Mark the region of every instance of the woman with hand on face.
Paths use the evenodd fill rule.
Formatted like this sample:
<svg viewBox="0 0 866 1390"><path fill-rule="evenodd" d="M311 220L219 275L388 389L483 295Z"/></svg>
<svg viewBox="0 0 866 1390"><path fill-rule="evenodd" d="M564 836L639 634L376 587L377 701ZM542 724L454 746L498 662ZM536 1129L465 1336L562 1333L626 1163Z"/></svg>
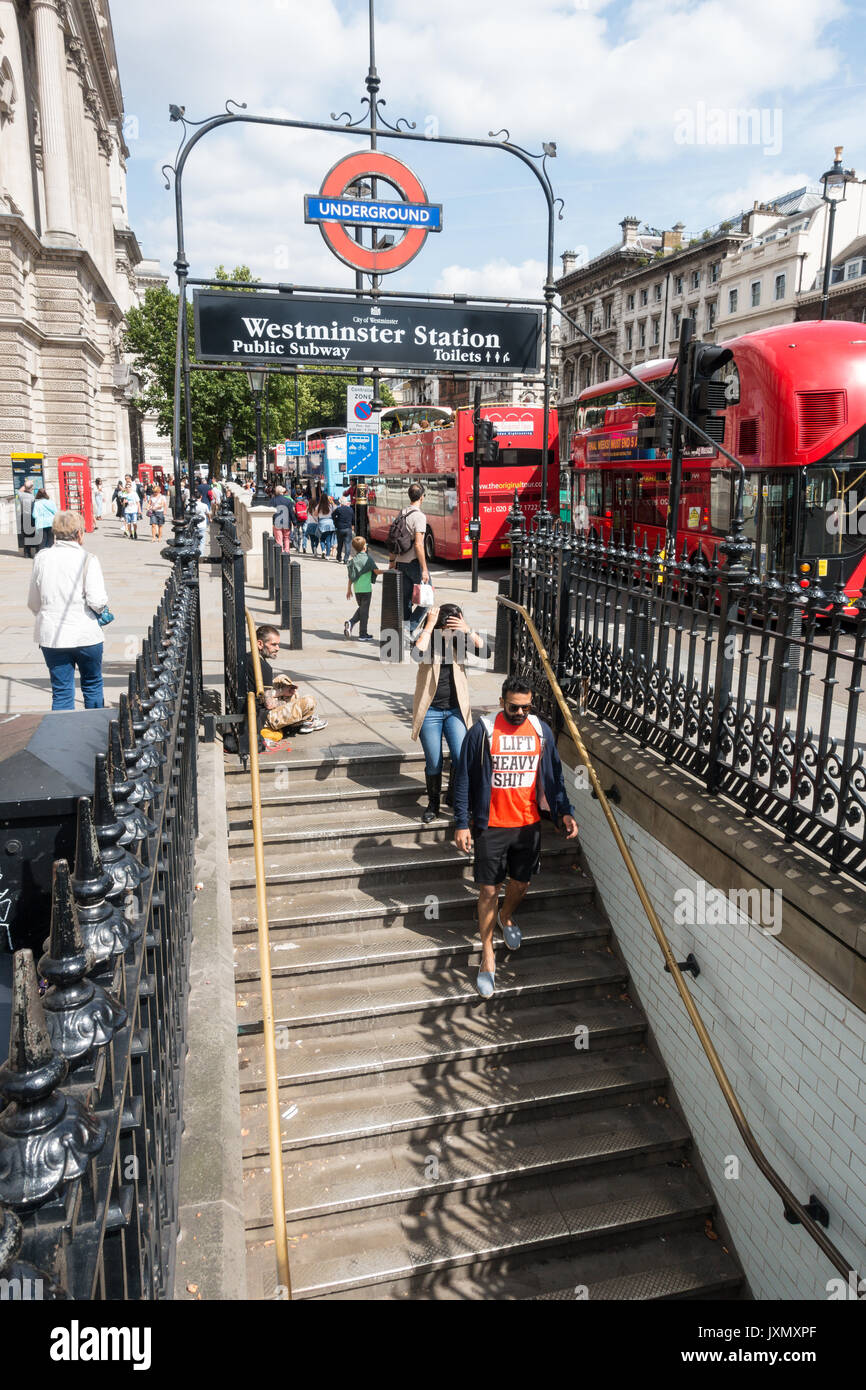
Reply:
<svg viewBox="0 0 866 1390"><path fill-rule="evenodd" d="M465 735L472 722L468 684L464 666L467 653L480 654L484 645L483 637L468 627L459 605L448 603L430 610L414 646L414 654L419 663L414 700L412 738L421 742L425 755L425 774L428 805L421 819L427 824L440 813L443 760L443 736L448 745L453 769L456 765ZM452 805L451 780L445 804Z"/></svg>

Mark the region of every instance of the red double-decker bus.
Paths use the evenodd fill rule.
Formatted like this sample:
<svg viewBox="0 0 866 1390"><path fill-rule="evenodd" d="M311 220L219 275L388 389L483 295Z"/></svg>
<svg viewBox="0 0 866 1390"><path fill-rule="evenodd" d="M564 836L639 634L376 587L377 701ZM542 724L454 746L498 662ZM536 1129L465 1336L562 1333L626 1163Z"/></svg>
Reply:
<svg viewBox="0 0 866 1390"><path fill-rule="evenodd" d="M807 321L766 329L721 343L732 352L714 378L725 383L724 446L743 461L747 472L744 499L745 529L758 573L786 577L796 570L804 590L816 581L841 583L850 598L860 597L866 583L866 327L843 321ZM571 454L571 470L560 498L575 524L606 538L625 532L651 547L664 547L668 519L670 460L654 448L644 447L656 404L630 378L620 377L584 390L578 401ZM737 471L709 445L684 451L681 497L676 531L678 556L684 547L690 560L709 562L717 544L729 531ZM677 363L669 358L638 367L635 374L659 391L674 378Z"/></svg>
<svg viewBox="0 0 866 1390"><path fill-rule="evenodd" d="M371 539L386 542L391 523L399 510L408 505L407 490L411 482L421 482L425 492L422 506L428 521L426 544L429 559L466 559L472 555L467 526L472 516L473 452L474 441L472 409L458 409L450 422L445 413L433 409L403 410L398 407L383 413L382 426L398 424L400 428L380 438L379 475L368 484L368 512ZM515 491L529 522L541 505L543 414L541 406L482 406L481 416L492 421L499 446L498 463L479 468L480 558L500 556L509 553L508 518ZM558 426L555 411L551 411L549 423L548 505L557 495L559 483ZM420 410L425 418L414 418Z"/></svg>

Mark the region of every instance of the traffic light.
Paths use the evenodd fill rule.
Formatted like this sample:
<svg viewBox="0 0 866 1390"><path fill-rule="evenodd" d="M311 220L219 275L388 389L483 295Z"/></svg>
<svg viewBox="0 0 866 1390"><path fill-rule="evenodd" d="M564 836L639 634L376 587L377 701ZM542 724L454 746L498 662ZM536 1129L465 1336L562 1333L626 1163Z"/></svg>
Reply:
<svg viewBox="0 0 866 1390"><path fill-rule="evenodd" d="M675 418L671 411L656 403L654 414L640 416L638 420L638 447L641 451L655 449L661 456L670 457L674 438ZM670 404L675 402L676 386L675 381L669 384L666 390L659 391Z"/></svg>
<svg viewBox="0 0 866 1390"><path fill-rule="evenodd" d="M489 419L483 418L478 420L475 429L476 456L480 465L491 465L497 463L499 448L498 441L495 436L493 423Z"/></svg>
<svg viewBox="0 0 866 1390"><path fill-rule="evenodd" d="M731 350L694 339L689 347L689 373L687 414L694 424L700 427L717 443L723 442L725 420L724 413L727 406L726 383L715 379L715 375L733 356ZM685 446L688 450L706 446L705 441L691 431L687 431Z"/></svg>

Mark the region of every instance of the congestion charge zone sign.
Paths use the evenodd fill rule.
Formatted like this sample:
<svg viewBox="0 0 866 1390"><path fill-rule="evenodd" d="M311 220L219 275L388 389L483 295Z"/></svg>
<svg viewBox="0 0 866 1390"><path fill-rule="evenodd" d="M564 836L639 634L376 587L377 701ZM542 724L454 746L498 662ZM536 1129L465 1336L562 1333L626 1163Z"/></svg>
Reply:
<svg viewBox="0 0 866 1390"><path fill-rule="evenodd" d="M509 309L394 301L378 304L309 297L202 290L194 294L196 356L201 361L242 361L259 364L378 366L526 374L538 371L542 313L537 309Z"/></svg>

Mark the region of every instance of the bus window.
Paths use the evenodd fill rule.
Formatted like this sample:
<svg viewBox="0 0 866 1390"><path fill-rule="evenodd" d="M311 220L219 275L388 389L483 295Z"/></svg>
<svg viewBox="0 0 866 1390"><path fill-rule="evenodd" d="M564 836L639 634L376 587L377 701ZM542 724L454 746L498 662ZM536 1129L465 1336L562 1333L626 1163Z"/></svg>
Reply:
<svg viewBox="0 0 866 1390"><path fill-rule="evenodd" d="M659 473L642 474L637 480L637 495L635 507L635 522L639 524L663 528L666 524L668 506L669 486L667 475Z"/></svg>
<svg viewBox="0 0 866 1390"><path fill-rule="evenodd" d="M729 470L712 472L710 483L710 527L717 534L726 536L730 529L732 510L732 477Z"/></svg>
<svg viewBox="0 0 866 1390"><path fill-rule="evenodd" d="M804 493L802 554L809 556L856 554L863 550L866 539L866 471L859 466L852 468L810 467L807 472Z"/></svg>
<svg viewBox="0 0 866 1390"><path fill-rule="evenodd" d="M601 475L599 471L592 471L585 474L586 483L585 500L590 516L598 516L602 509L602 492Z"/></svg>

